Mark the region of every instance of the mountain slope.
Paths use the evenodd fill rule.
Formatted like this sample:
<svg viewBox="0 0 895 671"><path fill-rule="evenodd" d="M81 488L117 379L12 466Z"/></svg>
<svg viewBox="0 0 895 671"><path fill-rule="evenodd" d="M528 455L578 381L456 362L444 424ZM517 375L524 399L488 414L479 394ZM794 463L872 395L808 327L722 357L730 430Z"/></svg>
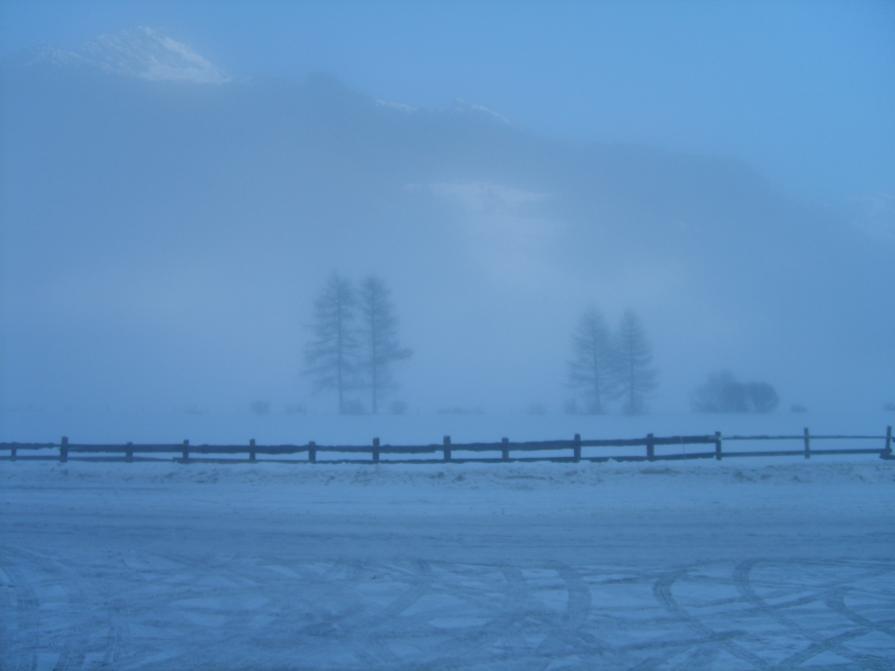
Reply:
<svg viewBox="0 0 895 671"><path fill-rule="evenodd" d="M629 304L643 314L654 339L663 382L657 406L685 406L688 389L712 368L724 366L779 383L785 398L876 405L884 388L881 362L891 361L892 316L880 316L887 247L866 240L832 214L791 200L743 164L727 158L684 155L644 146L556 143L472 108L400 110L319 74L298 82L233 80L185 46L154 32L136 32L136 41L108 37L70 59L45 59L3 67L1 112L2 318L12 326L4 333L2 396L6 405L23 398L72 402L72 382L90 391L78 396L111 402L243 402L258 397L301 399L300 351L312 296L329 272L380 273L391 281L416 358L406 372L403 394L420 407L467 403L518 408L536 400L559 406L570 328L581 308L593 301L615 316ZM850 389L818 388L819 371Z"/></svg>
<svg viewBox="0 0 895 671"><path fill-rule="evenodd" d="M153 81L187 82L201 84L223 84L230 80L229 76L187 45L149 27L142 26L115 34L102 35L78 50L67 50L52 48L39 49L25 56L23 60L29 65L45 64L65 69L95 70L115 75Z"/></svg>

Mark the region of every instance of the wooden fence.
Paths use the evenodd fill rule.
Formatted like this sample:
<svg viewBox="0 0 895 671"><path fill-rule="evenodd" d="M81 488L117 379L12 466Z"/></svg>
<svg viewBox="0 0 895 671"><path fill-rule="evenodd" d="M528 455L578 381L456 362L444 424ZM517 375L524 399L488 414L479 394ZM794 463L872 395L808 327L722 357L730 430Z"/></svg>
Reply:
<svg viewBox="0 0 895 671"><path fill-rule="evenodd" d="M723 435L719 432L704 435L656 436L651 433L642 438L620 439L582 439L578 433L570 440L512 442L505 438L498 442L454 443L446 435L440 444L412 445L384 444L376 437L367 445L317 445L314 441L304 444L260 445L253 439L243 444L220 445L192 444L187 440L174 444L100 444L71 442L68 437L62 437L59 443L0 443L0 461L37 460L148 461L173 460L183 463L194 461L212 461L226 463L252 463L262 454L270 461L294 463L436 463L553 461L558 462L655 461L752 457L803 456L807 459L815 455L874 455L892 460L892 427L888 426L884 435L812 435L807 427L798 435ZM730 449L731 445L757 442L794 443L798 446L791 449ZM816 447L825 441L849 442L849 447ZM872 447L851 446L865 441Z"/></svg>

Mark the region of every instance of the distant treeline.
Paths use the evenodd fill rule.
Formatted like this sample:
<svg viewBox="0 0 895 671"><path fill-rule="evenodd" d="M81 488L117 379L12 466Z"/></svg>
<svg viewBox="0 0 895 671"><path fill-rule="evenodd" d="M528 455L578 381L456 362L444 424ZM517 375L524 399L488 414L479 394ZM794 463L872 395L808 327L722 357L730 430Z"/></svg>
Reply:
<svg viewBox="0 0 895 671"><path fill-rule="evenodd" d="M386 398L396 387L395 370L398 363L409 359L413 352L403 345L399 336L399 323L389 287L378 276L367 276L357 285L340 274L332 274L314 301L309 340L306 344L304 372L312 382L315 391L334 392L339 414L358 414L368 410L357 396L358 392L368 393L369 413L379 413ZM627 309L613 329L600 310L591 306L581 314L571 336L571 357L568 363L568 386L573 395L564 406L568 413L601 414L615 407L625 414L640 414L647 411L649 398L658 385L658 373L653 364L653 351L642 322L634 311ZM692 394L691 405L698 412L769 412L779 404L777 392L770 384L762 382L741 383L729 372L714 373ZM388 409L394 413L404 413L407 404L393 400ZM253 407L260 414L266 414L267 408Z"/></svg>

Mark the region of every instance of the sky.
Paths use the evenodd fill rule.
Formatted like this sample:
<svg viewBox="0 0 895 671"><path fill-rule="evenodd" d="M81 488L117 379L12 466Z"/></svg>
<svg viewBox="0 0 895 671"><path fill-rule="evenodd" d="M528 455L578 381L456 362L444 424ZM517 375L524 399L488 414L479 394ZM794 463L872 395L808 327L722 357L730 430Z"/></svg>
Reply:
<svg viewBox="0 0 895 671"><path fill-rule="evenodd" d="M895 3L883 1L723 2L380 2L102 1L3 0L0 29L5 54L42 45L75 48L98 35L146 24L180 39L234 75L297 78L314 71L330 72L370 95L416 106L439 106L458 98L494 109L521 126L556 137L654 144L685 151L734 155L749 161L788 191L825 203L840 203L895 191L895 66Z"/></svg>
<svg viewBox="0 0 895 671"><path fill-rule="evenodd" d="M119 412L119 429L152 411L213 426L223 412L268 400L290 431L298 412L333 412L330 394L315 394L301 360L316 295L333 271L357 281L373 272L393 289L403 344L413 349L391 398L415 412L564 412L577 393L568 384L570 334L585 308L596 305L615 329L627 308L641 316L661 380L649 403L655 412L689 412L691 392L713 372L729 369L743 381L777 385L785 412L791 405L879 412L890 399L895 313L887 309L895 218L895 3L873 2L444 2L73 2L0 0L0 366L0 432L56 434L78 416L84 434L109 430L108 412ZM19 58L43 46L70 52L68 59ZM497 121L474 106L485 106L510 122ZM429 110L414 114L382 100Z"/></svg>

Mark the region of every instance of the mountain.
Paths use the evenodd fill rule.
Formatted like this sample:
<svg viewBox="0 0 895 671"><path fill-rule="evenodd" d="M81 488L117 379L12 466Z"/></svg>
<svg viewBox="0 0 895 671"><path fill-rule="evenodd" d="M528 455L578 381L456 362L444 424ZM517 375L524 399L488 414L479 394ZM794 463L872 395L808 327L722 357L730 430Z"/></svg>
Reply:
<svg viewBox="0 0 895 671"><path fill-rule="evenodd" d="M0 74L2 308L3 403L21 399L109 399L108 403L182 403L304 397L300 352L313 295L329 272L380 273L392 283L406 338L417 352L401 393L420 408L472 404L518 408L539 400L560 405L570 329L581 309L593 301L613 316L629 305L642 314L652 336L663 378L657 407L684 407L689 390L710 370L723 367L778 384L783 396L803 402L877 404L885 388L882 362L891 361L892 318L881 306L892 244L865 235L843 215L798 201L735 158L683 154L648 146L557 141L539 136L473 104L453 104L440 109L417 109L376 99L324 74L293 80L235 80L181 42L143 28L99 39L77 52L55 52L5 65ZM819 371L841 387L817 385Z"/></svg>
<svg viewBox="0 0 895 671"><path fill-rule="evenodd" d="M47 64L63 68L75 68L100 71L105 73L151 81L188 82L198 84L220 85L229 82L231 78L185 44L148 27L143 26L114 34L102 35L78 50L67 50L52 48L40 49L23 57L29 65Z"/></svg>

